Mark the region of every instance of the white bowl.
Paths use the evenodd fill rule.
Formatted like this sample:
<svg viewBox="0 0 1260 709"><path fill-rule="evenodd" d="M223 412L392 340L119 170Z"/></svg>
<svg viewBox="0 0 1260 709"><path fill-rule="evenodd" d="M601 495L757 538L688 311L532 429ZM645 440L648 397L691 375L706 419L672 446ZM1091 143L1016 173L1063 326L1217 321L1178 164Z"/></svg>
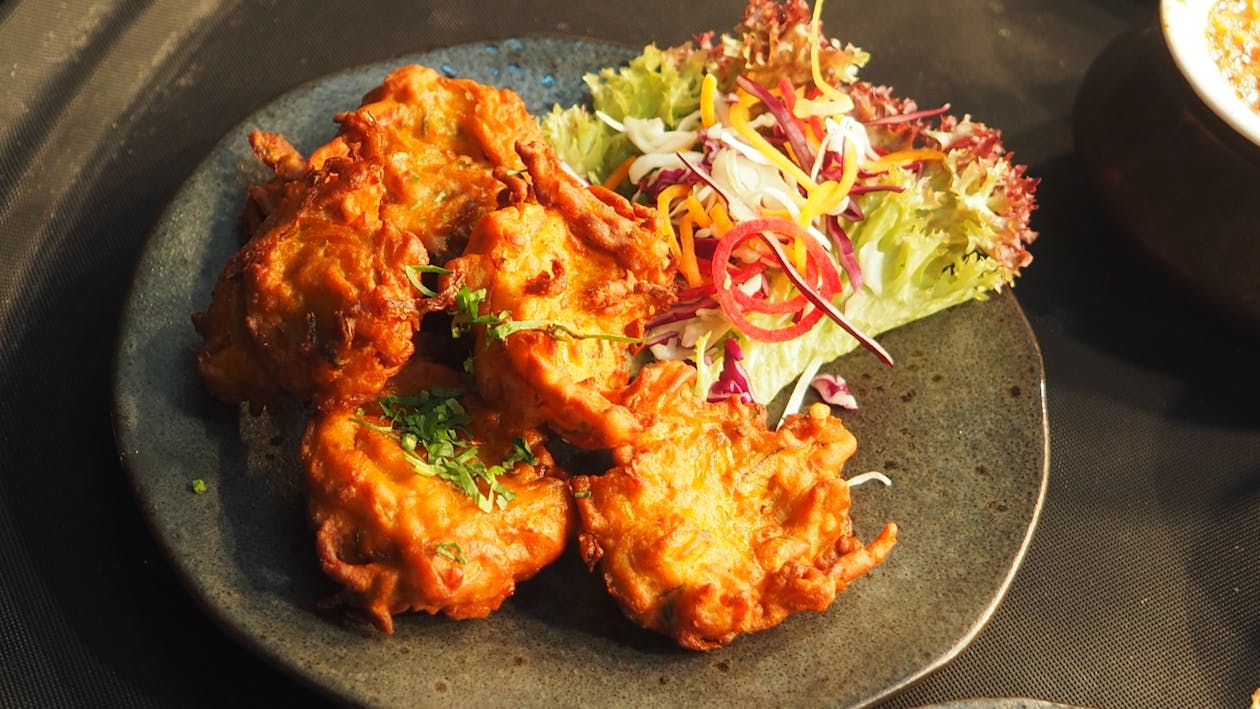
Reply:
<svg viewBox="0 0 1260 709"><path fill-rule="evenodd" d="M1260 147L1260 114L1243 100L1225 77L1209 52L1207 32L1209 14L1216 0L1161 0L1160 11L1163 36L1175 63L1193 90L1214 114L1234 130Z"/></svg>

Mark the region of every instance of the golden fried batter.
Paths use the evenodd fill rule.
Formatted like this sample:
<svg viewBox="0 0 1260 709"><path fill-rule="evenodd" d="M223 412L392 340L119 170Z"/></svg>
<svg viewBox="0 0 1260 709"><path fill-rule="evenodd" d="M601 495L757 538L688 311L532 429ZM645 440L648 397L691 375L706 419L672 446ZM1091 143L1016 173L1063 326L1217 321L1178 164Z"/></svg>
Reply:
<svg viewBox="0 0 1260 709"><path fill-rule="evenodd" d="M693 649L710 649L778 623L794 611L826 609L847 583L879 564L895 543L896 527L890 524L867 548L851 534L848 487L839 473L856 446L853 438L822 404L768 432L763 408L733 399L709 405L694 392L696 370L676 360L647 366L631 383L629 356L647 321L672 301L677 268L656 212L572 177L542 142L538 126L515 94L412 66L393 71L355 110L337 115L338 135L305 159L278 133L254 133L254 153L276 173L272 182L251 188L245 220L250 236L221 273L208 309L193 319L205 342L197 363L208 390L223 400L260 406L287 394L315 404L303 443L309 509L324 572L342 588L334 599L392 633L394 615L411 609L463 619L485 616L499 608L519 583L556 559L581 518L581 552L631 619ZM426 312L460 308L482 292L473 357L476 393L449 391L466 383L459 373L427 360L449 341L419 329ZM604 475L567 478L544 446L544 427L585 448L613 448L614 467ZM427 297L408 276L410 267L445 265L440 296Z"/></svg>
<svg viewBox="0 0 1260 709"><path fill-rule="evenodd" d="M667 244L655 229L655 215L606 190L588 189L566 174L553 154L540 144L520 143L519 150L528 167L531 183L519 177L505 177L510 205L483 218L474 229L464 256L446 264L454 273L449 282L486 290L485 309L490 314L506 313L511 321L563 326L565 333L543 327L518 331L497 342L481 342L475 361L476 381L483 396L519 411L530 421L545 423L580 447L609 447L627 440L642 428L635 416L617 402L629 379L629 346L625 343L597 336L640 338L645 319L669 304L675 271Z"/></svg>
<svg viewBox="0 0 1260 709"><path fill-rule="evenodd" d="M344 587L337 600L366 614L381 631L393 632L393 615L412 609L459 619L483 617L498 609L520 581L528 578L559 556L573 528L575 516L567 487L536 429L522 429L469 394L462 399L471 421L466 427L478 449L478 457L489 466L505 459L518 437L526 442L536 459L535 463L518 462L498 479L514 497L501 508L480 509L473 498L448 481L419 474L396 435L375 428L392 425L377 406L361 417L348 410L319 415L310 423L303 444L311 517L317 532L317 546L325 573ZM451 370L417 361L391 382L387 394L412 395L431 387L457 385L461 378Z"/></svg>
<svg viewBox="0 0 1260 709"><path fill-rule="evenodd" d="M646 367L627 391L624 405L651 424L633 443L614 449L615 467L602 476L575 476L572 481L581 518L580 549L589 566L601 569L607 586L628 617L645 627L669 635L684 647L705 651L730 642L738 635L772 627L794 612L826 609L847 583L879 564L895 543L896 527L890 523L868 548L851 534L849 486L840 476L842 466L856 448L854 438L822 403L788 419L779 431L767 431L764 408L733 399L706 404L694 392L695 370L682 362L668 361Z"/></svg>
<svg viewBox="0 0 1260 709"><path fill-rule="evenodd" d="M516 138L538 136L538 126L516 94L465 80L446 79L427 67L409 66L397 70L365 97L361 108L338 115L339 134L304 161L282 136L257 132L251 138L256 154L277 172L272 183L252 189L248 222L261 220L252 238L229 262L216 285L208 310L193 317L205 341L197 363L210 392L227 401L263 405L282 393L313 401L321 410L352 406L371 398L413 353L412 339L425 309L406 269L442 261L461 250L473 222L496 207L502 184L494 176L495 169L519 170L525 167L512 147Z"/></svg>
<svg viewBox="0 0 1260 709"><path fill-rule="evenodd" d="M343 129L337 137L311 155L311 167L317 169L328 160L356 153L382 164L382 180L388 197L382 205L380 220L420 238L433 263L440 264L461 253L472 225L484 214L497 207L497 195L503 187L493 174L496 167L515 172L525 168L515 149L516 140L543 140L538 124L516 93L463 79L445 78L430 68L411 65L396 70L365 96L362 108L336 116Z"/></svg>
<svg viewBox="0 0 1260 709"><path fill-rule="evenodd" d="M378 220L382 192L377 164L344 160L323 170L324 182L306 193L298 209L288 202L267 221L264 230L231 258L215 287L209 310L193 318L206 343L198 357L199 370L210 391L222 400L265 404L283 393L314 402L321 410L354 405L374 395L413 353L411 340L421 317L415 288L407 279L406 266L427 264L427 254L418 239Z"/></svg>

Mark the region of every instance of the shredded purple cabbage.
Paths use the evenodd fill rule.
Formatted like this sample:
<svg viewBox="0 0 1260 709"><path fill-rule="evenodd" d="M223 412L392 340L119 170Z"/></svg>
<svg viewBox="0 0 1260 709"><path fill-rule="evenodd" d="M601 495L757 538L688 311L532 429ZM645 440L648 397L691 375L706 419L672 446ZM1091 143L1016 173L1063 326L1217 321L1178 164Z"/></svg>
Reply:
<svg viewBox="0 0 1260 709"><path fill-rule="evenodd" d="M681 307L676 306L664 312L648 321L647 327L654 328L678 322L682 322L697 317L699 309L717 307L710 299L697 301Z"/></svg>
<svg viewBox="0 0 1260 709"><path fill-rule="evenodd" d="M767 109L775 118L778 126L800 162L804 165L812 165L815 159L815 154L798 121L794 118L784 102L775 96L765 87L743 75L737 77L738 86L758 98Z"/></svg>
<svg viewBox="0 0 1260 709"><path fill-rule="evenodd" d="M650 178L644 178L638 187L641 193L652 200L656 199L661 191L673 185L682 183L693 184L697 181L690 170L683 168L659 169L653 173Z"/></svg>
<svg viewBox="0 0 1260 709"><path fill-rule="evenodd" d="M851 293L855 293L861 289L864 283L864 277L851 240L840 224L837 217L828 215L825 221L826 231L834 245L839 263L849 277L851 286Z"/></svg>
<svg viewBox="0 0 1260 709"><path fill-rule="evenodd" d="M673 330L666 330L643 342L646 347L653 347L667 344L672 341L676 340L681 342L681 337L680 332Z"/></svg>
<svg viewBox="0 0 1260 709"><path fill-rule="evenodd" d="M856 399L851 392L846 382L842 377L832 374L820 374L811 381L811 385L823 400L829 404L852 410L857 410L858 406Z"/></svg>
<svg viewBox="0 0 1260 709"><path fill-rule="evenodd" d="M879 191L903 192L905 188L899 185L878 184L868 185L854 185L849 192L850 195L859 195Z"/></svg>
<svg viewBox="0 0 1260 709"><path fill-rule="evenodd" d="M891 114L864 122L866 126L885 125L897 123L908 122L941 115L950 110L951 105L947 103L938 108L921 110L897 114Z"/></svg>
<svg viewBox="0 0 1260 709"><path fill-rule="evenodd" d="M724 356L721 372L709 389L707 400L711 402L721 401L734 397L745 403L753 403L750 381L746 372L740 363L744 357L742 349L734 337L724 340Z"/></svg>

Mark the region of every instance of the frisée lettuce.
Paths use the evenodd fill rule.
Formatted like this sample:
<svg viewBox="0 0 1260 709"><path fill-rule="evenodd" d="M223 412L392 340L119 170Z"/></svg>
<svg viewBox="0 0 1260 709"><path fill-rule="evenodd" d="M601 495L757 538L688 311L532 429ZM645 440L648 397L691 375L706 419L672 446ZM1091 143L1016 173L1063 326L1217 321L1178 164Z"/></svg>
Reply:
<svg viewBox="0 0 1260 709"><path fill-rule="evenodd" d="M698 108L701 82L705 72L705 57L699 53L680 51L668 52L649 45L625 67L605 69L583 77L591 92L594 109L616 122L629 117L659 118L667 129L672 129ZM544 135L559 157L578 174L593 182L601 182L618 165L636 153L636 148L623 132L615 129L582 104L568 107L555 106L543 122Z"/></svg>

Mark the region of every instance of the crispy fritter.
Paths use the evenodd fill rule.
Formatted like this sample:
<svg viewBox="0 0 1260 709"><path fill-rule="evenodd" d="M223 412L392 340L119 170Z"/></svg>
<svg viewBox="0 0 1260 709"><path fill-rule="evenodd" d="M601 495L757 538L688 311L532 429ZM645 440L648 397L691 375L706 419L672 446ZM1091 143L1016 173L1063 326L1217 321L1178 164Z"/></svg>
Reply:
<svg viewBox="0 0 1260 709"><path fill-rule="evenodd" d="M379 221L379 207L382 196L378 164L342 160L323 169L323 183L306 193L299 207L291 201L272 215L263 231L232 256L217 282L208 311L193 318L206 343L198 355L198 367L209 390L224 401L263 405L284 394L313 402L322 409L352 406L374 395L413 353L412 338L421 318L417 292L407 278L406 266L427 264L427 255L419 240Z"/></svg>
<svg viewBox="0 0 1260 709"><path fill-rule="evenodd" d="M197 362L208 389L223 400L260 406L287 394L315 404L303 442L309 510L323 571L342 588L333 599L391 633L395 614L415 610L462 619L490 615L525 580L556 559L581 518L580 550L630 618L691 648L707 650L778 623L793 612L826 609L846 584L881 562L896 541L891 524L867 547L851 534L848 487L839 472L855 446L853 438L822 404L768 432L764 408L732 400L710 405L695 395L695 370L679 361L650 365L631 383L629 357L647 319L670 304L677 273L660 215L572 176L543 144L537 125L515 94L405 66L366 96L360 109L338 115L339 135L304 159L280 134L256 133L250 137L256 155L276 172L273 181L251 188L245 220L250 236L221 273L208 310L193 317L205 343ZM478 314L511 330L480 324L473 354L476 393L447 391L465 383L461 375L427 358L446 349L418 331L427 312L453 309L461 296L480 289L485 296ZM544 427L585 448L613 448L614 467L603 475L568 480L544 446ZM439 296L425 298L408 269L432 263L449 268Z"/></svg>
<svg viewBox="0 0 1260 709"><path fill-rule="evenodd" d="M470 394L461 399L471 421L466 427L478 450L478 457L489 466L504 460L518 438L526 441L536 460L532 465L520 461L497 479L515 496L501 508L480 509L472 497L448 481L420 474L396 435L378 430L391 425L376 405L360 416L350 410L321 414L310 422L303 444L311 518L316 529L317 546L325 573L344 587L334 600L366 615L382 631L393 632L393 615L412 609L462 619L483 617L498 609L519 583L559 557L576 521L566 484L536 429L523 429ZM417 360L390 383L387 394L412 395L435 386L459 385L461 379L454 371Z"/></svg>
<svg viewBox="0 0 1260 709"><path fill-rule="evenodd" d="M259 223L252 237L230 261L217 282L208 311L194 316L194 324L206 341L197 363L211 393L227 401L264 405L283 393L312 401L321 410L352 406L373 397L413 353L412 338L427 307L408 277L408 267L439 263L461 251L473 222L496 207L502 183L493 176L496 169L519 170L525 167L512 147L516 137L538 135L537 125L516 94L465 80L446 79L427 67L407 66L392 72L380 87L367 94L360 109L338 115L340 133L303 162L295 149L279 135L256 132L251 138L256 154L277 172L273 182L252 189L248 219Z"/></svg>
<svg viewBox="0 0 1260 709"><path fill-rule="evenodd" d="M419 237L434 263L439 265L462 252L472 225L484 214L496 208L502 185L494 175L496 168L514 172L525 168L515 149L516 140L543 140L538 124L516 93L464 79L445 78L430 68L411 65L395 70L376 88L367 94L360 109L336 116L343 129L337 137L311 155L310 166L317 169L327 161L356 153L381 164L383 185L388 197L382 204L380 220Z"/></svg>
<svg viewBox="0 0 1260 709"><path fill-rule="evenodd" d="M501 341L479 343L474 367L479 390L489 400L512 406L530 421L547 424L579 447L609 447L628 440L642 428L635 416L617 402L630 377L629 344L600 337L640 338L647 318L670 304L675 270L667 243L657 231L654 213L605 190L584 187L565 172L550 150L539 144L521 143L518 148L528 167L530 182L519 176L506 176L508 205L482 219L474 228L465 254L446 265L454 272L449 281L485 291L487 313L507 313L510 321L563 326L564 332L546 328L518 330Z"/></svg>
<svg viewBox="0 0 1260 709"><path fill-rule="evenodd" d="M732 641L737 635L770 628L797 611L826 609L845 585L881 562L895 543L896 527L890 523L867 548L851 533L849 488L839 473L855 449L855 439L822 403L789 418L778 431L767 431L763 407L734 399L708 404L694 394L695 370L682 362L667 361L644 368L626 393L624 406L652 424L632 443L613 450L616 466L602 476L575 476L572 480L581 520L580 549L589 566L600 568L607 586L627 616L644 627L666 634L685 647L704 651Z"/></svg>

